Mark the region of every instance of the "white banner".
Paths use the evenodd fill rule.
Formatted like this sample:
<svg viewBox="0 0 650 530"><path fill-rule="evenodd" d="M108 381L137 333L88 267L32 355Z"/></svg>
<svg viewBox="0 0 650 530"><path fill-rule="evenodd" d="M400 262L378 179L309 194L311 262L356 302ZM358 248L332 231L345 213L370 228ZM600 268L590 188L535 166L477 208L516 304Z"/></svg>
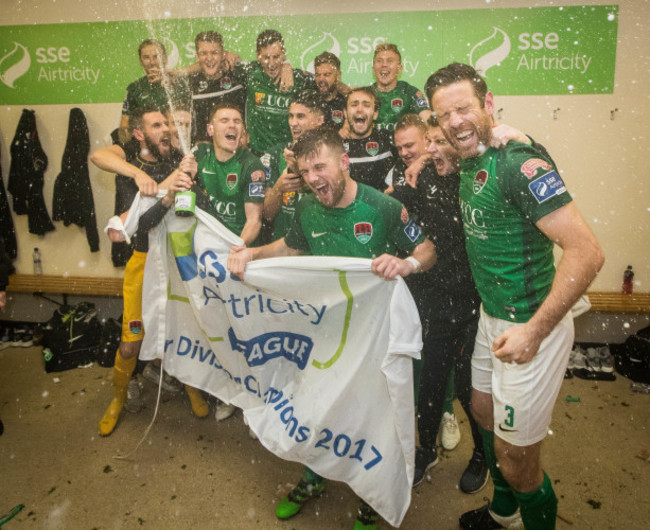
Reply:
<svg viewBox="0 0 650 530"><path fill-rule="evenodd" d="M421 332L417 309L403 280L385 281L370 273L370 259L304 257L261 260L248 264L244 283L231 276L225 267L230 247L242 242L208 214L198 210L195 217L176 217L172 211L151 234L144 279L143 317L146 333L140 357L146 360L164 356L164 368L175 377L243 409L245 417L263 445L281 458L303 463L326 478L344 481L394 527L400 524L409 506L414 463L414 422L412 361L421 349Z"/></svg>

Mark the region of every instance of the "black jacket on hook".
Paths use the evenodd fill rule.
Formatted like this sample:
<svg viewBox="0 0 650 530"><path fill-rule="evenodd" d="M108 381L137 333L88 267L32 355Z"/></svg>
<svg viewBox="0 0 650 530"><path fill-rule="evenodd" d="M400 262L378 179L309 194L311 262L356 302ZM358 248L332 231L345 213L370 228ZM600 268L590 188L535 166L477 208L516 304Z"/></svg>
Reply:
<svg viewBox="0 0 650 530"><path fill-rule="evenodd" d="M0 167L0 241L3 245L6 253L11 260L17 259L17 245L15 229L5 189L4 183L1 177L2 172Z"/></svg>
<svg viewBox="0 0 650 530"><path fill-rule="evenodd" d="M66 226L73 224L85 228L87 238L91 252L99 251L99 240L93 196L89 177L88 164L88 158L90 147L89 133L86 119L82 110L74 107L70 112L68 134L61 166L61 172L56 178L53 195L53 220L58 221L63 221Z"/></svg>
<svg viewBox="0 0 650 530"><path fill-rule="evenodd" d="M41 146L36 127L35 111L24 108L10 148L11 161L8 185L8 190L12 194L14 211L19 215L28 214L29 233L42 235L55 229L46 209L43 194L44 173L47 167L48 159Z"/></svg>

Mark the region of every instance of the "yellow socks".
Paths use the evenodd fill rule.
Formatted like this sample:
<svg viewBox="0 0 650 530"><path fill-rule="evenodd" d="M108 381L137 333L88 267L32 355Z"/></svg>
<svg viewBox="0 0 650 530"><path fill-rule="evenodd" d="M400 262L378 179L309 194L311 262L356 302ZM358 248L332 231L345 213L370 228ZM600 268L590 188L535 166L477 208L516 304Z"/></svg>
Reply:
<svg viewBox="0 0 650 530"><path fill-rule="evenodd" d="M195 416L199 418L203 418L209 414L209 405L204 399L202 395L200 390L194 387L188 385L184 385L186 391L191 403L192 410Z"/></svg>
<svg viewBox="0 0 650 530"><path fill-rule="evenodd" d="M124 359L118 350L116 353L115 364L113 370L113 378L115 395L104 415L100 421L99 431L101 436L108 436L113 432L126 399L127 387L137 362L137 357L130 359Z"/></svg>

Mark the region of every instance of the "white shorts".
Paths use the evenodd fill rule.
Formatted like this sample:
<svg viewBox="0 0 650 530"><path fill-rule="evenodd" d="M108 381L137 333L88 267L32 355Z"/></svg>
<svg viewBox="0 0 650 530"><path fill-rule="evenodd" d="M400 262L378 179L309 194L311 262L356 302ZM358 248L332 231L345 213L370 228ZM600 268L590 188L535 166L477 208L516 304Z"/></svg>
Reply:
<svg viewBox="0 0 650 530"><path fill-rule="evenodd" d="M521 325L492 317L486 314L481 306L480 317L476 342L472 358L472 387L481 392L492 394L494 419L494 434L508 443L518 446L527 446L539 442L546 436L551 419L553 408L562 384L574 338L573 319L569 312L542 342L538 352L528 364L504 363L494 357L491 347L495 339L506 330L514 326Z"/></svg>

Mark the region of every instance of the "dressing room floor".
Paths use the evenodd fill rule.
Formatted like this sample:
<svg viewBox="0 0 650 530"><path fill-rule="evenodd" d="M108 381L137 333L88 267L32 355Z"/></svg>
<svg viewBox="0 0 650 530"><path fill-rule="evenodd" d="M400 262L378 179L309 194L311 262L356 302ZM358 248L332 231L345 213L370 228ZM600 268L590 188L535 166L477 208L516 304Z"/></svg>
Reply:
<svg viewBox="0 0 650 530"><path fill-rule="evenodd" d="M358 501L347 486L332 482L323 496L305 506L302 513L283 523L274 518L275 505L302 473L300 465L278 459L249 437L240 412L225 422L215 423L213 413L205 420L194 419L184 396L163 393L158 416L144 443L126 461L115 457L133 452L152 418L157 388L144 381L146 409L138 414L124 413L116 431L108 439L97 436L98 421L111 398L111 370L95 366L46 375L39 347L0 350L0 416L5 426L0 441L0 514L8 515L19 503L25 506L3 528L90 529L172 528L177 529L271 529L352 529ZM615 382L596 382L573 379L565 381L555 410L551 435L546 438L543 459L560 500L557 527L611 529L647 527L650 510L650 395L632 393L629 380L619 376ZM484 503L492 488L467 497L456 486L471 454L469 433L463 413L456 402L463 437L457 449L443 454L440 462L429 474L429 479L414 492L412 502L401 529L456 529L459 514ZM579 397L581 402L566 402L566 396ZM383 521L379 528L391 528Z"/></svg>

